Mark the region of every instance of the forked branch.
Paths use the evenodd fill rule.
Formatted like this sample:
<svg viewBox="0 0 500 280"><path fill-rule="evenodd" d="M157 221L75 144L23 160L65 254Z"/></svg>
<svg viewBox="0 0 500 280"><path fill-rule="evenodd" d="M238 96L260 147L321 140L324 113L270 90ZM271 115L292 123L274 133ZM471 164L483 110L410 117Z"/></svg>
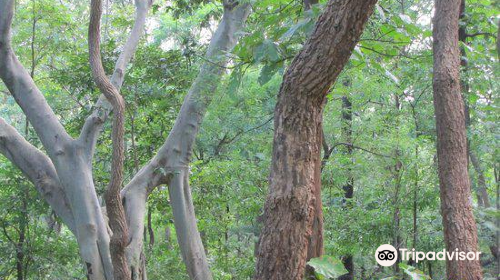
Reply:
<svg viewBox="0 0 500 280"><path fill-rule="evenodd" d="M76 232L73 214L64 190L61 184L51 160L43 153L24 139L17 131L14 127L6 123L4 119L0 118L0 152L16 166L20 169L27 178L33 183L40 194L49 204L55 212L63 221L74 234Z"/></svg>
<svg viewBox="0 0 500 280"><path fill-rule="evenodd" d="M26 71L17 58L11 46L11 27L14 11L14 0L0 0L0 76L17 103L22 109L37 133L41 141L48 152L49 156L53 159L62 152L65 146L71 139L48 104L45 98L35 84L29 73Z"/></svg>
<svg viewBox="0 0 500 280"><path fill-rule="evenodd" d="M148 12L152 4L152 0L135 0L136 12L136 16L134 25L127 41L124 46L115 66L114 72L111 79L111 83L119 92L123 83L127 66L136 50L143 32ZM86 120L80 135L80 141L82 141L86 147L86 152L90 159L94 152L95 145L98 137L103 125L112 109L104 96L102 95L97 102L93 112Z"/></svg>

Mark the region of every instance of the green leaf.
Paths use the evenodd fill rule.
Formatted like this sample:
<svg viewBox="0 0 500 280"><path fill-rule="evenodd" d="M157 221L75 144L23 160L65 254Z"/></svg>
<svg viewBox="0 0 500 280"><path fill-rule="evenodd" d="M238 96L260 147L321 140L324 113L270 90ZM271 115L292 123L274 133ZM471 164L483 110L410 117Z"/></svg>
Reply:
<svg viewBox="0 0 500 280"><path fill-rule="evenodd" d="M469 94L468 98L469 102L469 104L475 104L479 98L480 97L476 94L474 93L470 93L472 94Z"/></svg>
<svg viewBox="0 0 500 280"><path fill-rule="evenodd" d="M239 68L235 68L237 69L233 70L230 76L228 86L228 94L233 97L236 96L236 92L237 92L241 83L242 78L243 74L242 70Z"/></svg>
<svg viewBox="0 0 500 280"><path fill-rule="evenodd" d="M336 278L348 273L341 261L333 257L329 256L321 256L323 257L315 258L311 259L307 264L314 268L316 274L320 275L327 278Z"/></svg>
<svg viewBox="0 0 500 280"><path fill-rule="evenodd" d="M262 68L259 76L258 81L261 86L266 84L266 83L270 81L277 71L282 67L282 63L268 63Z"/></svg>
<svg viewBox="0 0 500 280"><path fill-rule="evenodd" d="M311 20L310 18L306 18L301 20L295 24L289 29L280 37L280 41L282 41L282 42L287 40L294 36L294 35L297 31L301 29L308 24Z"/></svg>
<svg viewBox="0 0 500 280"><path fill-rule="evenodd" d="M254 52L254 61L257 63L264 61L271 62L275 62L279 60L280 58L277 45L273 42L269 40L264 40L262 44L257 47Z"/></svg>

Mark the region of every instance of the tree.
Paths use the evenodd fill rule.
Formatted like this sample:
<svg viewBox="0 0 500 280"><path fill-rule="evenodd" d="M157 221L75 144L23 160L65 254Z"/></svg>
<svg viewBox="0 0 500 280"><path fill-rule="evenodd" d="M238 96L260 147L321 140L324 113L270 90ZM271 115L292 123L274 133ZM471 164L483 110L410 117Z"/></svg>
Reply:
<svg viewBox="0 0 500 280"><path fill-rule="evenodd" d="M460 0L436 0L433 33L433 45L434 67L433 86L437 136L437 149L441 204L441 210L443 218L444 236L447 251L457 250L467 252L478 252L478 242L476 225L472 211L471 197L467 166L467 145L464 110L464 105L461 97L459 72L460 64L460 53L458 45L458 23L460 7ZM446 260L447 279L482 280L482 273L479 260L468 261Z"/></svg>
<svg viewBox="0 0 500 280"><path fill-rule="evenodd" d="M348 143L353 143L352 130L352 104L347 94L344 96L342 96L342 109L341 118L343 138L342 139ZM342 187L344 192L344 207L347 212L352 208L352 201L354 194L354 180L352 172L352 164L350 164L347 169L347 180L344 186ZM340 276L340 280L354 280L354 261L352 255L347 255L343 257L342 261L349 273L341 277ZM346 151L347 155L352 163L353 159L353 146L347 146ZM344 82L344 86L349 86L350 82L349 80Z"/></svg>
<svg viewBox="0 0 500 280"><path fill-rule="evenodd" d="M136 0L136 20L129 37L116 64L111 81L100 80L98 84L101 91L108 95L99 99L92 114L87 118L78 138L73 138L67 133L28 73L17 59L11 45L11 26L14 10L14 0L1 0L0 9L0 76L34 128L48 155L33 146L3 119L0 119L0 151L20 169L33 183L41 194L76 237L80 248L80 256L87 266L88 279L113 279L115 259L110 257L117 255L123 261L124 238L127 230L130 237L125 250L127 265L132 279L145 279L146 275L140 259L143 244L144 216L148 196L159 184L168 184L174 215L174 220L183 257L191 279L211 279L211 275L196 224L188 180L188 167L196 134L207 107L229 60L227 53L235 46L237 37L249 13L250 5L233 1L224 1L224 14L208 48L205 62L185 99L175 125L166 141L155 157L137 173L121 192L121 201L119 201L118 192L122 183L121 179L120 130L120 112L115 112L114 133L113 175L106 201L111 224L121 221L115 217L124 211L127 225L110 226L121 239L110 245L110 236L105 218L106 213L101 209L92 176L92 162L98 136L112 109L106 98L118 98L127 66L136 49L143 31L148 11L152 4L151 0ZM92 68L95 80L106 79L99 57L99 0L92 3L92 16L89 31ZM119 101L112 103L114 109L118 109ZM123 275L128 278L126 270Z"/></svg>
<svg viewBox="0 0 500 280"><path fill-rule="evenodd" d="M312 34L302 49L292 62L285 74L280 90L274 116L274 126L273 155L270 179L270 191L264 208L263 225L256 251L257 261L255 279L302 279L305 269L309 242L315 217L322 219L316 209L321 209L321 177L322 115L327 93L348 60L361 35L364 27L375 6L376 0L362 1L345 1L331 0L318 20Z"/></svg>

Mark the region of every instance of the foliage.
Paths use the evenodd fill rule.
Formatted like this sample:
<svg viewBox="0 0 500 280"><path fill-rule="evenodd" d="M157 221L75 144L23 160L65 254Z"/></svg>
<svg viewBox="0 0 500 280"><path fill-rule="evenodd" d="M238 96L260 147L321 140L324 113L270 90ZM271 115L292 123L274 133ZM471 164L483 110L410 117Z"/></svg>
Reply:
<svg viewBox="0 0 500 280"><path fill-rule="evenodd" d="M379 4L349 62L329 94L323 120L325 143L333 150L322 171L322 196L324 215L325 257L310 262L323 277L337 277L345 272L337 257L353 255L356 279L401 279L403 273L414 279L426 279L431 266L434 279L445 279L445 262L422 262L414 267L400 263L401 274L396 275L392 269L379 269L372 255L378 245L392 243L397 235L404 248L416 247L420 251L438 251L444 248L439 201L432 92L432 0L396 1L382 0ZM303 45L326 1L322 1L305 12L301 1L263 0L252 2L253 11L239 44L231 54L232 60L208 110L197 138L190 170L191 185L199 228L215 279L251 279L254 269L254 248L260 229L260 217L266 196L272 153L274 107L282 78L287 66ZM163 143L173 125L181 104L203 60L203 55L222 10L221 1L183 1L156 2L142 40L127 73L122 91L127 103L125 182L129 180L156 152ZM16 53L25 67L33 72L35 81L70 134L76 137L99 95L89 74L87 40L88 2L82 1L19 0L16 5L13 39ZM26 279L84 279L84 267L79 261L77 244L65 225L59 231L48 225L48 220L61 224L25 177L6 158L0 157L0 279L13 279L15 275L17 245L22 227L26 227L26 238L22 243ZM495 204L498 172L498 118L499 66L495 44L499 10L496 2L488 0L471 0L466 2L465 16L461 22L471 36L463 46L468 64L461 75L469 89L463 92L472 118L468 133L471 150L479 157L491 204ZM151 215L151 235L146 230L145 251L149 279L188 279L177 243L167 187L163 186L151 194L148 205ZM108 1L105 5L102 28L103 56L105 68L110 73L130 29L134 11L130 1ZM498 228L492 221L498 218L498 209L479 207L475 193L479 189L478 173L471 165L470 174L481 249L486 259L492 258L489 247ZM25 116L0 82L0 115L38 148L43 149L31 127L26 129ZM107 123L98 142L94 163L94 181L101 195L109 177L111 152L111 124ZM342 118L342 98L348 98L352 104L351 138L346 137L346 125ZM352 179L355 197L345 200L343 187ZM485 278L494 276L495 265L484 266ZM349 140L354 147L351 154L345 145Z"/></svg>
<svg viewBox="0 0 500 280"><path fill-rule="evenodd" d="M347 273L348 272L343 265L341 261L330 256L324 256L317 258L312 258L307 264L313 267L316 275L319 279L335 279Z"/></svg>

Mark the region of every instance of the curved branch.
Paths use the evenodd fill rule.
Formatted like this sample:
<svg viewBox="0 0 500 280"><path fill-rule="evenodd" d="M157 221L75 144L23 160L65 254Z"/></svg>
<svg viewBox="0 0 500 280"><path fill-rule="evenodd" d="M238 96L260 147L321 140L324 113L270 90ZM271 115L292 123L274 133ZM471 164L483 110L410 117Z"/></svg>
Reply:
<svg viewBox="0 0 500 280"><path fill-rule="evenodd" d="M36 131L48 153L51 158L57 155L71 139L48 104L45 98L36 86L32 78L16 57L11 46L11 27L14 11L14 0L0 0L0 76L17 103L23 111Z"/></svg>
<svg viewBox="0 0 500 280"><path fill-rule="evenodd" d="M63 221L73 233L75 233L74 218L67 198L64 190L60 182L53 164L49 158L39 150L28 142L17 132L15 128L6 123L4 119L0 118L0 152L16 166L20 169L23 173L34 185L40 194L49 204L55 212Z"/></svg>
<svg viewBox="0 0 500 280"><path fill-rule="evenodd" d="M136 50L144 29L145 24L148 12L152 4L152 0L135 0L136 10L136 16L134 25L127 41L124 46L122 51L116 63L114 72L110 81L119 92L123 83L127 66ZM94 152L96 142L102 127L108 116L112 108L104 96L101 96L98 101L93 112L86 120L80 135L80 140L85 144L87 155L91 158Z"/></svg>
<svg viewBox="0 0 500 280"><path fill-rule="evenodd" d="M228 53L233 49L237 42L237 38L250 12L250 5L246 3L238 5L230 1L224 1L224 15L211 41L205 56L206 60L202 65L199 73L185 98L179 114L173 127L167 139L154 158L140 170L122 191L122 196L125 203L131 238L129 258L138 263L142 246L142 239L144 227L144 216L146 209L146 200L150 192L160 184L175 184L172 178L187 167L191 158L192 148L200 125L206 110L211 101L224 72L224 67L229 61ZM204 271L208 270L206 261L196 263L186 259L186 264L190 276L201 268L193 266L202 266ZM185 250L191 250L182 246L181 250L185 256L191 255ZM196 228L195 220L185 222L194 223L193 228ZM193 233L190 238L197 238L196 234ZM186 201L186 206L193 202Z"/></svg>
<svg viewBox="0 0 500 280"><path fill-rule="evenodd" d="M125 214L120 195L120 191L123 178L124 148L124 125L125 101L116 88L108 79L103 68L100 51L100 22L102 11L102 4L101 0L91 0L91 6L89 30L88 34L89 42L89 59L93 78L98 87L101 92L112 105L114 113L112 135L113 150L112 153L112 175L104 197L105 199L110 228L113 232L110 242L110 248L114 272L115 279L131 279L131 274L127 262L125 254L125 249L128 243L128 228L126 222Z"/></svg>

